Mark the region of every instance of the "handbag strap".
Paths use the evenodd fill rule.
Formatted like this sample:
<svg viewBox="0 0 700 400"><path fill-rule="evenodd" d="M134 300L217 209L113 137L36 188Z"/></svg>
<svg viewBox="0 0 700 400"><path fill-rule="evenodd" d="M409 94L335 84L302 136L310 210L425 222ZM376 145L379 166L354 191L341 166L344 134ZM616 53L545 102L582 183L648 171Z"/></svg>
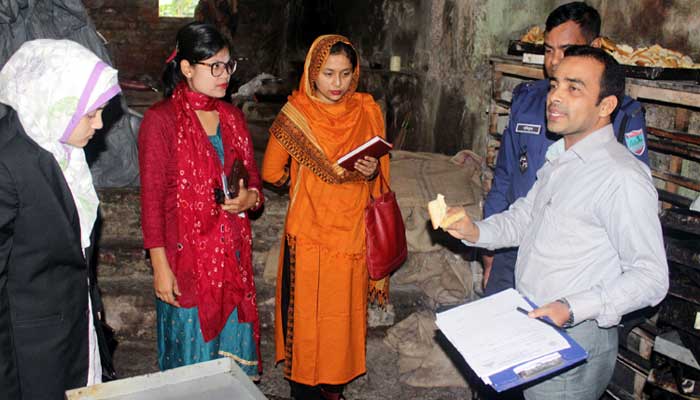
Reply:
<svg viewBox="0 0 700 400"><path fill-rule="evenodd" d="M377 167L378 169L378 177L380 188L380 193L386 193L382 190L382 186L385 186L388 190L385 192L391 191L389 184L386 180L382 173L381 168L381 164L378 163ZM369 188L369 195L371 200L374 200L374 197L373 197L371 188ZM367 182L367 183L369 187L369 182Z"/></svg>

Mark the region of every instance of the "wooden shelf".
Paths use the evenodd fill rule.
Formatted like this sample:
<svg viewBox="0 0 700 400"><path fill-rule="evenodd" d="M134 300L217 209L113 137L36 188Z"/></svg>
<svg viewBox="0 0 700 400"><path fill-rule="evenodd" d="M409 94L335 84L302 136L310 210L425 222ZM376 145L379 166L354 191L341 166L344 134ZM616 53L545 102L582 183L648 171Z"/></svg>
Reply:
<svg viewBox="0 0 700 400"><path fill-rule="evenodd" d="M700 135L687 134L690 111L700 111L700 86L694 82L680 81L662 81L626 78L626 91L629 96L651 104L658 103L675 107L675 130L670 130L648 127L648 147L651 152L670 155L669 164L666 168L655 168L652 172L654 177L665 182L664 187L658 191L660 199L663 203L686 207L690 204L690 199L676 193L679 187L700 191L700 180L681 175L683 160L700 162ZM544 79L543 66L522 63L520 57L510 56L497 56L491 58L493 77L492 98L489 109L489 136L496 140L500 140L502 135L498 130L498 117L506 115L510 112L510 102L497 98L501 94L495 89L501 86L497 83L505 76L513 77L525 80Z"/></svg>
<svg viewBox="0 0 700 400"><path fill-rule="evenodd" d="M543 79L544 75L542 67L525 65L524 64L498 63L494 63L494 71L503 73L509 75L524 77L532 79Z"/></svg>
<svg viewBox="0 0 700 400"><path fill-rule="evenodd" d="M678 89L668 89L656 86L651 86L636 84L628 84L626 87L626 91L629 96L636 99L644 99L658 101L678 105L693 107L700 107L700 93L689 92Z"/></svg>
<svg viewBox="0 0 700 400"><path fill-rule="evenodd" d="M626 78L626 91L629 96L638 99L644 99L698 108L700 105L700 85L691 82L683 81L666 81L648 80L633 78ZM521 77L529 79L544 79L543 66L524 64L521 62L519 57L511 56L496 56L491 58L494 72Z"/></svg>

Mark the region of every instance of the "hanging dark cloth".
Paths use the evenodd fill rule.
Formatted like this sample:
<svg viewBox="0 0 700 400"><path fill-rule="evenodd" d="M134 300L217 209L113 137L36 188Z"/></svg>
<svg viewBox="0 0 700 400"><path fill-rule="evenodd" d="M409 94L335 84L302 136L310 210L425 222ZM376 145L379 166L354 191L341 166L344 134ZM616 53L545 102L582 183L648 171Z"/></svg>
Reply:
<svg viewBox="0 0 700 400"><path fill-rule="evenodd" d="M0 70L12 55L26 41L37 39L70 39L89 49L110 66L113 65L106 47L91 21L81 0L1 0L0 6ZM96 187L113 187L138 186L139 180L136 141L136 130L131 127L127 104L120 95L112 107L108 107L103 114L104 121L115 121L111 126L105 128L105 135L98 135L86 149L86 153L93 176L93 181ZM8 108L0 103L0 119L7 114Z"/></svg>

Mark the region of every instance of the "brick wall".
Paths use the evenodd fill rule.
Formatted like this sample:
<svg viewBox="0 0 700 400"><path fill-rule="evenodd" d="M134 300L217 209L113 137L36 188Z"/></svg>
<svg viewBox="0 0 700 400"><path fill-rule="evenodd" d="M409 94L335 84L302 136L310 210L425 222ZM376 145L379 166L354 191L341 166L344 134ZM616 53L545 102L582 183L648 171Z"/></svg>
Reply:
<svg viewBox="0 0 700 400"><path fill-rule="evenodd" d="M164 61L174 48L176 31L192 19L185 18L158 18L158 0L83 0L84 4L97 29L109 42L107 46L122 77L130 79L140 79L147 77L156 82L160 82ZM239 0L239 27L233 43L237 55L248 59L239 64L239 70L234 77L240 84L261 72L276 72L281 61L279 57L283 47L284 15L287 2L282 0Z"/></svg>
<svg viewBox="0 0 700 400"><path fill-rule="evenodd" d="M162 72L164 61L173 49L177 30L192 19L168 18L158 18L158 0L83 0L84 4L97 29L108 41L107 46L119 71L122 78L135 79L147 77L159 83Z"/></svg>

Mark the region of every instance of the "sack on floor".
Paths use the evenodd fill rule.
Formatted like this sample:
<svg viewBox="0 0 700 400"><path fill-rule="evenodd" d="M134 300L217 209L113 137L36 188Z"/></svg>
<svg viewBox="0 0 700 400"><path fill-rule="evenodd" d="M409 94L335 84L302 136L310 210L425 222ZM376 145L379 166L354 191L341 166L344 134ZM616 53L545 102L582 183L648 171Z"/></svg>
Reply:
<svg viewBox="0 0 700 400"><path fill-rule="evenodd" d="M399 353L399 380L403 383L417 387L469 387L465 379L435 339L436 326L434 320L434 314L430 311L420 311L411 315L388 330L384 343Z"/></svg>

